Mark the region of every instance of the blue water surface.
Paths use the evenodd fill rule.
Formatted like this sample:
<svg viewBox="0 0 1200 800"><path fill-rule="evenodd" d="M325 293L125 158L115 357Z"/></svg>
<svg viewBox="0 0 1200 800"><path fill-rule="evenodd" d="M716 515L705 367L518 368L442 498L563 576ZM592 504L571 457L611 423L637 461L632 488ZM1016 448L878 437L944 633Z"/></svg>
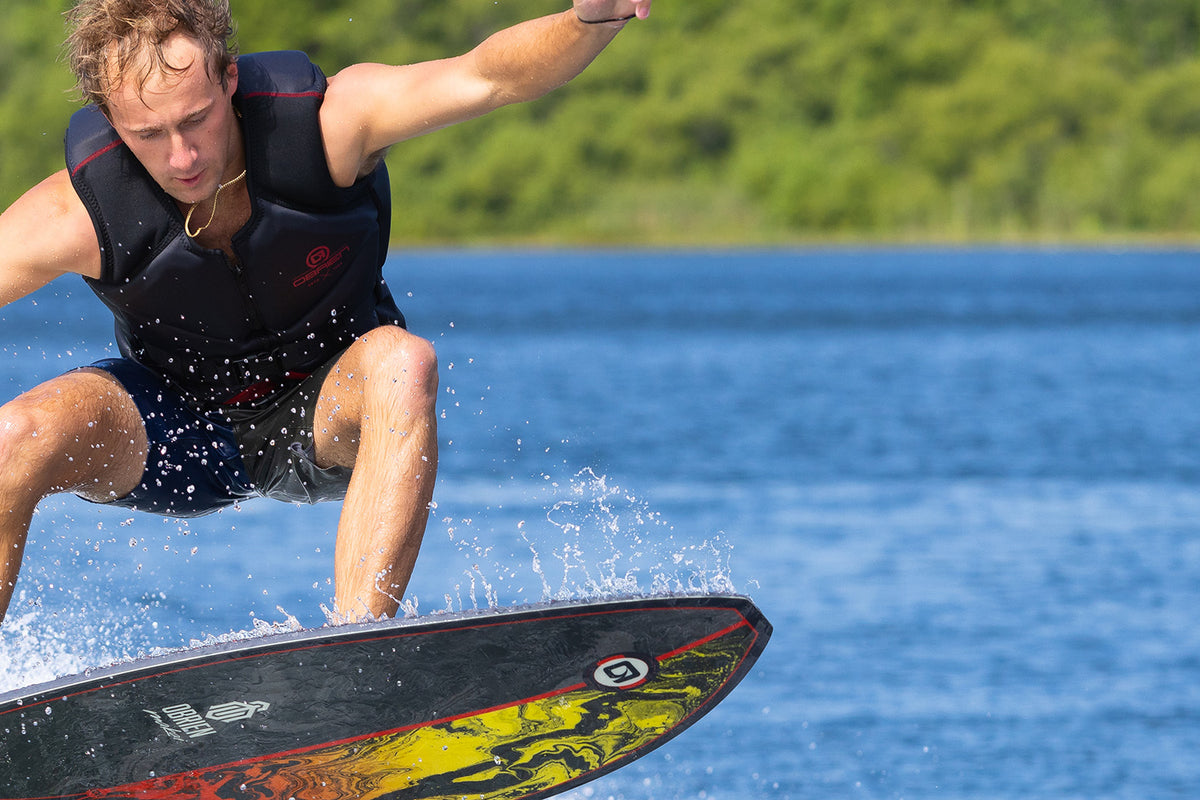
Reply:
<svg viewBox="0 0 1200 800"><path fill-rule="evenodd" d="M638 590L732 590L752 595L775 625L775 636L754 672L712 714L656 753L571 794L576 798L1124 798L1139 800L1200 797L1200 257L1181 251L877 249L785 252L396 252L386 274L414 330L436 342L440 357L442 467L433 515L407 601L418 613ZM32 532L18 593L0 635L4 690L109 660L264 625L323 625L329 597L337 506L299 508L262 501L184 524L58 498L43 502ZM6 396L112 351L111 321L80 283L65 280L0 313L0 380Z"/></svg>

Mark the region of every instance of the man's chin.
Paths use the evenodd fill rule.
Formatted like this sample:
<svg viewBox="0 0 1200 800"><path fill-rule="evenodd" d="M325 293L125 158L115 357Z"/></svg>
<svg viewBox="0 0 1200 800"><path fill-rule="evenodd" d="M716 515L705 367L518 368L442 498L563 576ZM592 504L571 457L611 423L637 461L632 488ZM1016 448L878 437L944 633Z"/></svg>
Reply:
<svg viewBox="0 0 1200 800"><path fill-rule="evenodd" d="M168 194L172 196L176 201L186 205L193 205L211 197L216 190L216 186L210 187L201 182L187 183L178 180L174 180L169 183L169 188L165 187Z"/></svg>
<svg viewBox="0 0 1200 800"><path fill-rule="evenodd" d="M169 191L166 193L182 207L186 210L194 206L197 206L212 197L211 193L206 196L199 196L201 192L195 192Z"/></svg>

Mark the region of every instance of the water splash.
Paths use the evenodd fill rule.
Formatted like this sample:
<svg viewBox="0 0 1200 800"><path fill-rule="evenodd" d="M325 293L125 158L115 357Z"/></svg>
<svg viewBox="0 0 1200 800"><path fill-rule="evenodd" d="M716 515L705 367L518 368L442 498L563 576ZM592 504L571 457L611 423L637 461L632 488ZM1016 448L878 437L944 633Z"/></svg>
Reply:
<svg viewBox="0 0 1200 800"><path fill-rule="evenodd" d="M651 504L589 468L564 479L542 474L536 482L502 483L489 506L474 489L463 495L474 516L444 521L452 551L422 568L442 576L432 589L445 603L421 609L415 594L401 599L401 612L406 618L431 613L485 610L542 601L579 601L625 596L693 592L734 592L729 563L733 547L722 534L698 537L678 532ZM121 517L84 534L71 534L71 519L57 510L52 533L38 549L39 563L29 565L22 579L26 588L14 601L0 634L0 691L152 655L161 655L194 646L240 641L302 629L302 623L278 606L279 622L254 617L251 629L182 638L179 645L161 646L185 608L173 593L117 597L113 577L125 569L140 572L144 557L152 572L163 570L150 551L160 545ZM188 558L192 541L169 537L168 561ZM348 620L322 605L325 624L335 626ZM80 576L79 583L63 582L64 570Z"/></svg>
<svg viewBox="0 0 1200 800"><path fill-rule="evenodd" d="M650 504L587 467L563 484L545 477L542 495L535 504L546 511L543 519L531 524L525 519L516 523L516 536L529 559L527 564L514 566L519 557L497 558L495 541L505 537L495 533L485 542L477 532L474 519L446 520L450 539L470 565L462 571L466 579L445 596L447 611L501 607L501 586L516 584L520 569L527 569L540 587L540 596L505 598L513 602L594 600L619 596L679 593L733 593L730 565L732 546L720 533L700 540L683 538Z"/></svg>
<svg viewBox="0 0 1200 800"><path fill-rule="evenodd" d="M231 632L217 635L210 634L200 639L193 638L186 649L217 644L243 642L278 634L299 632L304 630L302 623L294 616L290 614L281 607L277 606L276 610L284 617L280 621L269 621L254 617L251 629ZM161 651L163 653L172 652L176 649Z"/></svg>
<svg viewBox="0 0 1200 800"><path fill-rule="evenodd" d="M81 672L85 668L78 655L69 651L64 647L47 647L35 612L27 612L19 615L10 614L5 618L4 627L0 632L0 692L11 691L26 685L48 682L61 675Z"/></svg>
<svg viewBox="0 0 1200 800"><path fill-rule="evenodd" d="M88 669L117 663L146 654L146 641L136 638L154 630L154 625L138 625L143 610L126 601L122 611L97 617L86 604L70 611L46 609L24 591L20 591L0 629L0 693L53 680L68 675L85 673Z"/></svg>

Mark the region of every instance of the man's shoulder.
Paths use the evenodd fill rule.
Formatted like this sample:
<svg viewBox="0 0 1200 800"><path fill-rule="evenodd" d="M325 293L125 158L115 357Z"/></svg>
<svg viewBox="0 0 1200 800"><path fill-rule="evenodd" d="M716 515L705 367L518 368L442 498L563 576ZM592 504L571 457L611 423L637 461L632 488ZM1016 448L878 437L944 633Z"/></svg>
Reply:
<svg viewBox="0 0 1200 800"><path fill-rule="evenodd" d="M98 277L101 263L100 245L92 221L71 182L69 174L65 169L53 174L23 194L0 218L0 248L5 251L8 259L6 266L10 280L14 275L39 284L46 282L58 274L75 273L90 277Z"/></svg>
<svg viewBox="0 0 1200 800"><path fill-rule="evenodd" d="M45 226L58 232L64 238L64 243L73 248L89 250L94 246L98 251L98 243L90 216L71 181L69 173L66 169L54 173L31 191L32 199L44 212L47 220L53 220L54 224Z"/></svg>

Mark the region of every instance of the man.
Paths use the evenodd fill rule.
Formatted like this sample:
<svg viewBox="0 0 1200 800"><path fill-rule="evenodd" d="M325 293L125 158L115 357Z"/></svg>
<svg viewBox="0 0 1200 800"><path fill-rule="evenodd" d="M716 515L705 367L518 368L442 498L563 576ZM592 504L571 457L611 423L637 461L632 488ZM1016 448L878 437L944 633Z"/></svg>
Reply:
<svg viewBox="0 0 1200 800"><path fill-rule="evenodd" d="M516 102L534 99L578 75L631 18L648 16L651 0L575 0L573 9L498 32L465 56L407 66L353 65L327 80L299 53L234 57L228 0L82 0L72 14L71 63L89 107L75 114L67 135L67 168L30 190L0 216L0 303L9 303L69 272L81 275L116 315L121 356L67 373L21 395L0 408L0 616L9 606L34 508L48 494L71 491L86 499L177 516L202 514L253 495L308 501L343 498L334 565L337 610L348 619L393 615L411 574L425 528L437 467L435 404L438 371L432 344L404 330L403 319L381 277L390 211L383 155L396 143Z"/></svg>

